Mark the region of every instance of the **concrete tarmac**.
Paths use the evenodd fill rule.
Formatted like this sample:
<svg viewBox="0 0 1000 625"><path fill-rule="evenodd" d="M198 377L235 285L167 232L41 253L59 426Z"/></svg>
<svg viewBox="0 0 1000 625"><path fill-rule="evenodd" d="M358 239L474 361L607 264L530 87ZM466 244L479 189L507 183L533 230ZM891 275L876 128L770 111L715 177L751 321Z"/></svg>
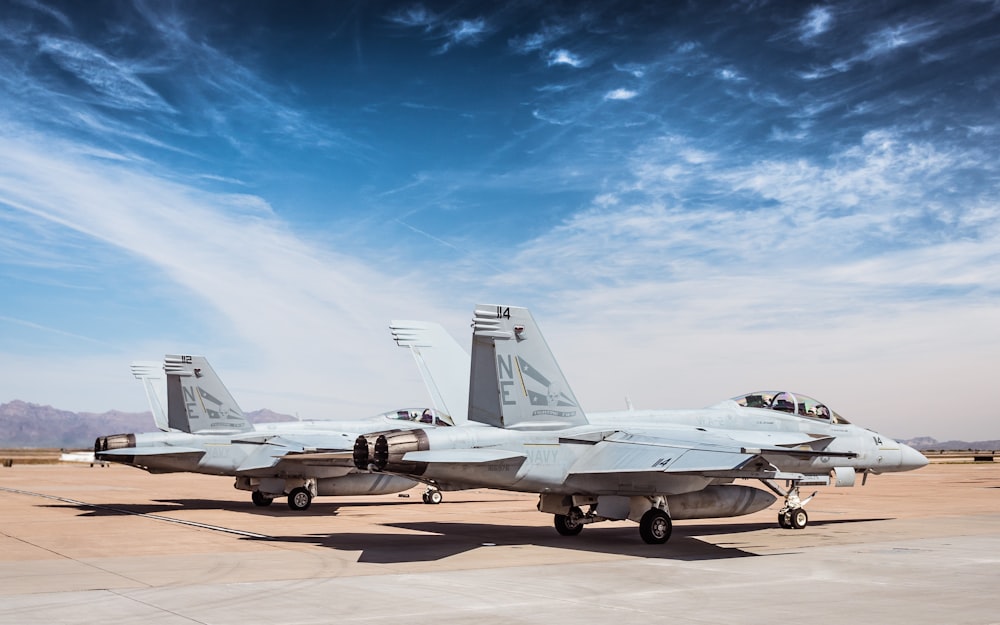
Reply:
<svg viewBox="0 0 1000 625"><path fill-rule="evenodd" d="M445 493L445 504L421 504L419 488L401 496L317 498L307 512L293 512L279 499L269 508L253 507L246 492L233 490L231 478L190 475L152 475L124 466L42 465L0 468L0 624L102 623L251 625L257 623L469 624L654 623L728 624L781 623L1000 625L1000 464L934 464L911 473L870 477L865 487L823 488L807 508L811 522L805 530L782 530L776 523L777 507L740 518L676 522L670 542L655 547L641 542L636 523L595 523L573 538L558 536L549 516L534 511L536 496L485 490Z"/></svg>

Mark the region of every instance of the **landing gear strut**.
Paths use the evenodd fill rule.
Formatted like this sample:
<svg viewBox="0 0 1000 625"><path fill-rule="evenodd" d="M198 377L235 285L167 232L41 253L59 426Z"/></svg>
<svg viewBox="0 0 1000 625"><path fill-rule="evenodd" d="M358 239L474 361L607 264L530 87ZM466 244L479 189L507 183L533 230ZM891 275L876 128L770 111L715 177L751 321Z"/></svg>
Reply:
<svg viewBox="0 0 1000 625"><path fill-rule="evenodd" d="M779 510L778 517L779 526L785 529L804 529L808 524L808 515L803 507L818 493L815 492L804 500L800 499L799 486L798 481L793 481L790 489L785 491L768 480L761 480L764 485L777 494L786 498L783 507Z"/></svg>

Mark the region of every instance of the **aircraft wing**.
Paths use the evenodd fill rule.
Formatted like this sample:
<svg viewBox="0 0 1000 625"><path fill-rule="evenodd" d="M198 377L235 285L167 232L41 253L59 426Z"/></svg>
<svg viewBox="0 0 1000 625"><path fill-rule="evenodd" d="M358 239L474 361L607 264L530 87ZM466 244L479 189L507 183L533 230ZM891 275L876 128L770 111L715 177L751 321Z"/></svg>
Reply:
<svg viewBox="0 0 1000 625"><path fill-rule="evenodd" d="M569 470L569 475L656 472L654 473L693 474L715 477L741 477L752 478L769 477L777 479L797 479L798 474L786 474L779 471L766 459L768 455L827 456L853 457L856 453L782 447L778 446L748 446L745 442L733 440L707 432L700 438L688 435L676 439L625 432L616 432L593 445L593 451L583 455Z"/></svg>
<svg viewBox="0 0 1000 625"><path fill-rule="evenodd" d="M746 453L739 447L728 449L699 449L684 445L672 445L665 441L661 444L639 443L628 441L605 440L594 445L593 451L580 458L569 471L570 475L609 473L661 472L678 473L737 470L758 457L757 454Z"/></svg>

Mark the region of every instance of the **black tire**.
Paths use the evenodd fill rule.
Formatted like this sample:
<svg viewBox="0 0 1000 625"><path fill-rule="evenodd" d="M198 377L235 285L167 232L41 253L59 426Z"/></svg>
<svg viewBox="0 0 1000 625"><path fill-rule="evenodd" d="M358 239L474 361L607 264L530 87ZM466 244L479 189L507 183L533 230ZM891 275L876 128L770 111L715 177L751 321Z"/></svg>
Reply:
<svg viewBox="0 0 1000 625"><path fill-rule="evenodd" d="M422 495L422 500L424 504L430 504L429 492L425 491Z"/></svg>
<svg viewBox="0 0 1000 625"><path fill-rule="evenodd" d="M440 490L434 490L428 491L425 495L425 503L435 505L440 504L443 500L443 495Z"/></svg>
<svg viewBox="0 0 1000 625"><path fill-rule="evenodd" d="M575 519L579 518L571 513L571 515L554 514L554 526L558 533L563 536L575 536L580 534L583 530L584 524Z"/></svg>
<svg viewBox="0 0 1000 625"><path fill-rule="evenodd" d="M259 491L252 491L252 496L251 498L254 505L260 507L266 507L271 505L273 501L273 498L265 496L264 494Z"/></svg>
<svg viewBox="0 0 1000 625"><path fill-rule="evenodd" d="M667 513L657 508L651 508L642 517L639 524L640 530L640 535L646 544L662 544L668 541L672 533L672 521Z"/></svg>
<svg viewBox="0 0 1000 625"><path fill-rule="evenodd" d="M311 505L312 495L305 487L299 487L294 489L288 494L287 501L289 508L296 511L303 511L308 509Z"/></svg>
<svg viewBox="0 0 1000 625"><path fill-rule="evenodd" d="M784 511L778 513L778 522L780 527L784 529L791 529L790 511Z"/></svg>
<svg viewBox="0 0 1000 625"><path fill-rule="evenodd" d="M804 529L808 524L808 516L806 512L803 508L797 508L790 511L790 527L797 530Z"/></svg>

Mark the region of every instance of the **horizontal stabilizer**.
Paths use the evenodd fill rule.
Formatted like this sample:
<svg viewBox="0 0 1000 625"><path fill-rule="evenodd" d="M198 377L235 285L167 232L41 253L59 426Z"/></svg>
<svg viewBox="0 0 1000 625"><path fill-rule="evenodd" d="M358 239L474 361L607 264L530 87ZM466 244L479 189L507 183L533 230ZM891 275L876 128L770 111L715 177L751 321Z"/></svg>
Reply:
<svg viewBox="0 0 1000 625"><path fill-rule="evenodd" d="M352 450L356 435L336 432L320 433L292 433L287 436L277 436L273 434L263 434L258 432L234 436L232 440L237 443L266 445L275 448L279 448L289 452L320 451L331 451Z"/></svg>
<svg viewBox="0 0 1000 625"><path fill-rule="evenodd" d="M296 434L294 440L278 436L273 436L264 441L255 440L254 436L241 437L241 442L252 442L261 445L245 459L237 469L238 473L272 468L281 461L306 462L314 464L352 465L353 444L348 444L342 436L327 434Z"/></svg>
<svg viewBox="0 0 1000 625"><path fill-rule="evenodd" d="M410 462L441 463L483 463L522 458L527 458L524 453L495 449L472 448L474 449L454 449L413 451L406 453L403 457L403 461Z"/></svg>

